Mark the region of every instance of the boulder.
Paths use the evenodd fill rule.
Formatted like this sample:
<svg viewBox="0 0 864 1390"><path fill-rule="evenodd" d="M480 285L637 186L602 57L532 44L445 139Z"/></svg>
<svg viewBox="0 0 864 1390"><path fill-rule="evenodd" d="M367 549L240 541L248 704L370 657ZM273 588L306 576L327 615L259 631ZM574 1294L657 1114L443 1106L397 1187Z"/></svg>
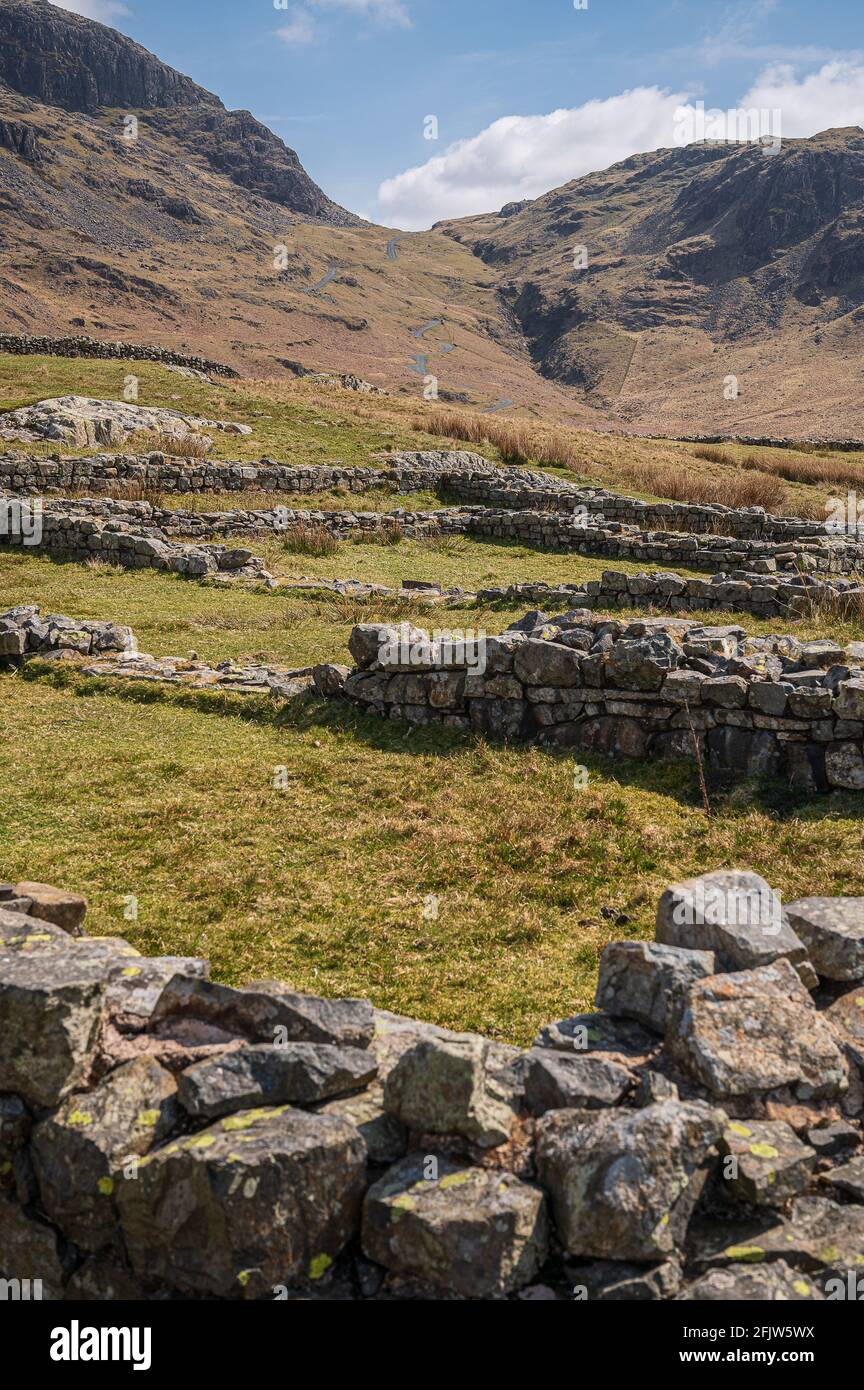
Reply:
<svg viewBox="0 0 864 1390"><path fill-rule="evenodd" d="M362 1242L365 1255L399 1275L412 1277L466 1298L500 1298L528 1283L543 1263L547 1248L547 1225L544 1193L508 1172L461 1165L443 1157L411 1155L390 1169L367 1193L363 1211Z"/></svg>
<svg viewBox="0 0 864 1390"><path fill-rule="evenodd" d="M715 958L713 952L687 949L663 944L627 941L611 943L604 948L600 958L596 1005L613 1016L628 1017L661 1034L665 1031L666 1017L672 990L715 973Z"/></svg>
<svg viewBox="0 0 864 1390"><path fill-rule="evenodd" d="M357 1129L340 1118L282 1107L248 1111L221 1119L199 1133L156 1150L139 1162L137 1180L120 1183L117 1190L123 1236L134 1273L147 1284L153 1280L185 1294L226 1298L272 1298L275 1285L314 1286L357 1230L365 1181L366 1151Z"/></svg>
<svg viewBox="0 0 864 1390"><path fill-rule="evenodd" d="M25 949L0 955L0 1091L14 1092L35 1108L54 1106L85 1080L96 1054L101 1030L104 998L103 961L79 958L73 949L65 951L38 950L29 954Z"/></svg>
<svg viewBox="0 0 864 1390"><path fill-rule="evenodd" d="M19 896L29 898L31 905L29 909L30 916L50 923L73 935L77 935L82 927L87 907L86 899L79 894L34 881L24 881L16 884L16 892Z"/></svg>
<svg viewBox="0 0 864 1390"><path fill-rule="evenodd" d="M806 1188L814 1170L816 1155L813 1149L801 1142L789 1125L781 1121L749 1121L734 1120L727 1123L720 1141L720 1152L726 1159L721 1167L725 1189L732 1197L754 1205L779 1206Z"/></svg>
<svg viewBox="0 0 864 1390"><path fill-rule="evenodd" d="M475 1034L454 1034L444 1038L422 1038L404 1052L385 1080L384 1107L408 1129L417 1133L459 1135L483 1148L505 1143L510 1136L514 1120L513 1109L489 1083L489 1043Z"/></svg>
<svg viewBox="0 0 864 1390"><path fill-rule="evenodd" d="M166 1138L179 1119L175 1083L169 1072L151 1058L141 1058L119 1067L89 1092L72 1094L56 1110L34 1127L31 1149L43 1208L50 1219L83 1249L96 1250L111 1237L116 1220L115 1195L117 1185L136 1173L134 1161ZM130 1174L122 1171L131 1162Z"/></svg>
<svg viewBox="0 0 864 1390"><path fill-rule="evenodd" d="M834 1192L842 1194L859 1203L864 1203L864 1156L859 1155L821 1175L821 1181Z"/></svg>
<svg viewBox="0 0 864 1390"><path fill-rule="evenodd" d="M515 647L513 662L513 674L522 684L534 686L570 687L580 684L581 657L578 651L560 644L535 638L529 638Z"/></svg>
<svg viewBox="0 0 864 1390"><path fill-rule="evenodd" d="M839 1094L847 1086L846 1065L832 1034L788 960L781 959L768 966L699 980L674 996L667 1020L666 1051L715 1096L724 1097L763 1093L790 1086L800 1101Z"/></svg>
<svg viewBox="0 0 864 1390"><path fill-rule="evenodd" d="M151 1016L151 1024L179 1015L203 1021L256 1042L308 1041L366 1047L373 1036L374 1026L372 1007L368 1001L359 999L330 999L295 993L278 981L258 982L236 989L198 978L177 975L170 980L160 996Z"/></svg>
<svg viewBox="0 0 864 1390"><path fill-rule="evenodd" d="M676 883L666 889L659 900L656 918L656 940L661 943L693 950L714 951L720 970L741 970L766 965L780 958L788 958L808 985L816 983L815 975L808 963L806 947L784 918L780 901L765 879L749 871L719 870L708 874Z"/></svg>
<svg viewBox="0 0 864 1390"><path fill-rule="evenodd" d="M556 1225L564 1247L570 1254L651 1263L677 1252L682 1245L693 1210L716 1154L716 1145L722 1132L723 1113L701 1102L679 1102L670 1100L635 1111L615 1109L595 1111L565 1110L549 1112L537 1124L537 1168L540 1181L551 1194Z"/></svg>
<svg viewBox="0 0 864 1390"><path fill-rule="evenodd" d="M179 1078L178 1097L185 1110L194 1117L210 1119L254 1106L284 1104L307 1105L363 1087L376 1076L377 1064L374 1055L366 1050L329 1044L287 1043L282 1045L265 1044L249 1045L203 1060L186 1069Z"/></svg>
<svg viewBox="0 0 864 1390"><path fill-rule="evenodd" d="M786 916L792 928L805 945L814 968L821 977L836 981L864 980L864 898L844 897L829 898L813 897L796 900L785 908Z"/></svg>
<svg viewBox="0 0 864 1390"><path fill-rule="evenodd" d="M599 1056L560 1053L544 1047L530 1049L520 1061L523 1076L525 1101L530 1111L537 1116L551 1109L574 1108L590 1108L619 1105L636 1081L633 1072L615 1062Z"/></svg>
<svg viewBox="0 0 864 1390"><path fill-rule="evenodd" d="M817 1301L825 1299L818 1286L808 1274L793 1268L782 1259L768 1265L751 1267L746 1265L714 1270L702 1276L678 1295L678 1300L699 1301Z"/></svg>

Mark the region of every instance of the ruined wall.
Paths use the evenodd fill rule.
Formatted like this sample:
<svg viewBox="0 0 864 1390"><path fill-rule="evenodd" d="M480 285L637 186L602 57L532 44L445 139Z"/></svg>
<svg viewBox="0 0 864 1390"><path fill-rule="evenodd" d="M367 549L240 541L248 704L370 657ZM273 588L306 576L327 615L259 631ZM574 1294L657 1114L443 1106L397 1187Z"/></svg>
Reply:
<svg viewBox="0 0 864 1390"><path fill-rule="evenodd" d="M85 899L37 881L0 885L0 1279L30 1283L44 1299L387 1300L822 1300L857 1279L864 1250L861 1161L864 1034L858 1005L864 973L862 900L810 898L784 904L755 873L721 871L668 887L657 906L656 941L612 942L601 954L595 1011L543 1025L527 1050L388 1013L364 1000L303 996L277 980L233 988L211 981L206 959L142 956L123 938L86 935Z"/></svg>
<svg viewBox="0 0 864 1390"><path fill-rule="evenodd" d="M789 636L749 638L741 627L708 628L678 619L644 619L625 624L576 610L549 620L539 613L529 615L500 636L483 637L470 649L455 648L407 625L364 624L354 628L348 645L357 667L321 667L315 681L322 693L347 697L371 713L421 726L433 724L495 738L530 739L541 744L632 758L702 759L711 768L747 775L776 775L812 792L840 788L864 790L864 643L800 642Z"/></svg>
<svg viewBox="0 0 864 1390"><path fill-rule="evenodd" d="M189 368L203 373L238 378L240 374L233 368L198 356L179 353L163 348L135 344L122 341L105 342L83 335L70 335L59 337L32 335L0 334L0 352L12 355L50 355L80 358L142 360L165 363Z"/></svg>

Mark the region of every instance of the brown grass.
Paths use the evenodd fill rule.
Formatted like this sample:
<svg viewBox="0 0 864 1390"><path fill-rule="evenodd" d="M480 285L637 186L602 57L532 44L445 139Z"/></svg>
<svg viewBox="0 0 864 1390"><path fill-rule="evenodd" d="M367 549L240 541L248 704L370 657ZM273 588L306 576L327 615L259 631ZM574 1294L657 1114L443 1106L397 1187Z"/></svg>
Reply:
<svg viewBox="0 0 864 1390"><path fill-rule="evenodd" d="M207 456L210 446L203 437L191 432L181 435L176 435L170 432L157 432L142 430L130 436L125 447L134 453L143 452L159 452L173 458L202 459Z"/></svg>
<svg viewBox="0 0 864 1390"><path fill-rule="evenodd" d="M534 422L454 411L442 411L433 415L416 418L413 422L415 428L424 430L428 433L478 445L487 444L495 447L506 464L532 464L577 469L584 465L584 455L577 441L562 429L540 426Z"/></svg>
<svg viewBox="0 0 864 1390"><path fill-rule="evenodd" d="M683 467L655 465L643 461L633 464L630 475L633 483L657 496L692 504L719 504L734 508L760 506L771 512L782 512L787 500L787 494L781 480L769 474L743 472L717 477L708 477Z"/></svg>
<svg viewBox="0 0 864 1390"><path fill-rule="evenodd" d="M339 542L323 525L298 522L287 527L283 539L284 548L291 553L317 557L323 557L335 554L338 550Z"/></svg>
<svg viewBox="0 0 864 1390"><path fill-rule="evenodd" d="M356 531L350 538L352 543L359 545L371 544L386 545L398 545L404 538L404 531L400 522L393 517L384 517L376 527L370 530Z"/></svg>

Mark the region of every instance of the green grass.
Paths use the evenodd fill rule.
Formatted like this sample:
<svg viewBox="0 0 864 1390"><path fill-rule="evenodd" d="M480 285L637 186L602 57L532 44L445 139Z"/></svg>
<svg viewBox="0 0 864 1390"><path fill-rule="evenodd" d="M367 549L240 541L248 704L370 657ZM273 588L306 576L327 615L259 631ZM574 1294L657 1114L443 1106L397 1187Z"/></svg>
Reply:
<svg viewBox="0 0 864 1390"><path fill-rule="evenodd" d="M598 953L609 939L651 935L657 896L674 879L728 865L763 872L782 895L864 893L861 798L848 793L809 799L780 785L712 784L713 817L705 818L693 769L686 765L615 763L579 754L591 774L586 790L574 790L573 756L460 738L440 730L415 731L308 697L286 706L264 700L82 679L73 668L0 675L4 788L0 809L0 879L37 878L84 891L90 899L89 930L124 935L142 951L208 954L217 978L233 983L275 975L304 991L368 995L380 1006L525 1044L543 1022L592 1005ZM502 629L523 609L429 608L420 601L369 601L205 585L155 572L71 564L19 552L0 554L0 607L34 601L43 611L130 623L145 651L215 660L248 656L288 667L346 658L345 642L355 621L405 618L430 626ZM140 376L142 401L253 423L253 441L217 438L223 457L366 463L376 448L442 446L409 425L416 406L315 390L307 383L202 385L147 364L0 358L0 407L71 392L117 397L128 370ZM333 557L292 556L273 538L251 546L284 575L358 578L390 585L411 577L472 589L520 581L581 582L609 567L637 573L635 565L458 538L391 546L345 543ZM805 637L861 638L860 623L765 621L711 613L708 622L739 621L754 633L783 630ZM631 444L605 438L602 472ZM384 494L354 502L368 510L400 504ZM138 920L123 918L128 894L139 899ZM273 789L275 770L287 768L288 790ZM423 912L430 894L438 899L438 917ZM212 495L192 504L216 511Z"/></svg>
<svg viewBox="0 0 864 1390"><path fill-rule="evenodd" d="M741 786L717 802L716 817L706 821L689 767L587 761L589 787L574 791L572 757L459 740L442 732L415 732L314 700L279 713L275 706L229 699L187 699L151 688L56 689L49 680L2 676L5 794L0 812L0 850L6 878L38 877L87 893L90 931L123 935L144 952L206 953L218 978L233 983L264 977L284 978L301 991L369 995L377 1005L526 1044L542 1022L591 1006L598 953L608 939L651 935L657 895L674 878L734 864L758 869L787 897L808 893L864 893L860 800L849 794L809 801ZM124 900L133 893L139 902L138 921L124 921ZM287 767L288 790L274 790L274 773ZM423 916L429 894L438 898L438 918ZM607 913L628 918L616 926Z"/></svg>

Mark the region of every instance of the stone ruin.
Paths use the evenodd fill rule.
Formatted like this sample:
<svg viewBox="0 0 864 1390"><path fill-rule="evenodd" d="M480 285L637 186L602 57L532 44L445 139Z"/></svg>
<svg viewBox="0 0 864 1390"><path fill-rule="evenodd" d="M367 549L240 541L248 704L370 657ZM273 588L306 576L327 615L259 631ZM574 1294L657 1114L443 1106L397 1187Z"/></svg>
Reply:
<svg viewBox="0 0 864 1390"><path fill-rule="evenodd" d="M792 636L749 637L742 627L697 625L682 619L611 620L577 608L555 616L532 611L498 636L438 637L411 625L370 623L354 626L348 645L356 666L323 665L315 669L316 688L327 696L350 699L368 712L416 726L439 725L452 730L636 759L651 757L695 760L740 776L779 775L806 791L864 790L864 642L800 641Z"/></svg>
<svg viewBox="0 0 864 1390"><path fill-rule="evenodd" d="M389 1300L823 1300L855 1297L864 1256L864 899L811 897L784 904L755 873L723 870L669 886L658 903L655 940L613 942L600 955L596 1008L543 1026L527 1050L388 1013L365 1000L310 997L272 979L235 988L212 981L205 959L142 956L123 938L87 935L84 898L38 881L0 885L0 1279L37 1281L44 1299Z"/></svg>

